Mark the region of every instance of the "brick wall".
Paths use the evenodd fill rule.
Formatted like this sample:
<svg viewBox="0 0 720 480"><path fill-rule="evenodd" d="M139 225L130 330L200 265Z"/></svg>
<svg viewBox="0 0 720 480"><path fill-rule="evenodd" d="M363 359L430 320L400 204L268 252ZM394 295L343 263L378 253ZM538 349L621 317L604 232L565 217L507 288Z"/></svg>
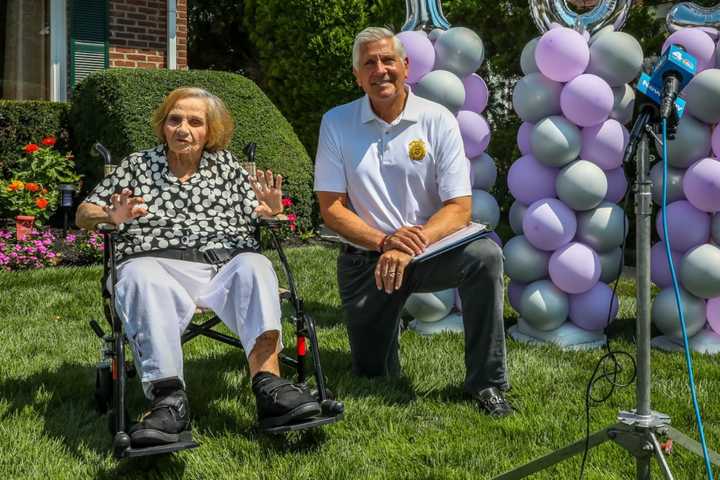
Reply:
<svg viewBox="0 0 720 480"><path fill-rule="evenodd" d="M167 4L165 0L109 0L109 53L110 67L155 68L167 68L166 50L167 46L166 20ZM187 69L187 0L177 0L177 65L179 69Z"/></svg>

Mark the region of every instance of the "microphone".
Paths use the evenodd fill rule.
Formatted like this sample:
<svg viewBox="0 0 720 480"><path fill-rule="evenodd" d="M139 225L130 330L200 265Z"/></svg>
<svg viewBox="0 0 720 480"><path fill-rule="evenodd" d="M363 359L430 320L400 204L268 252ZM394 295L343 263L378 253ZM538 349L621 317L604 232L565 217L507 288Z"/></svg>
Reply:
<svg viewBox="0 0 720 480"><path fill-rule="evenodd" d="M678 120L683 116L685 108L685 101L678 97L679 92L688 84L695 74L697 67L697 60L680 46L672 44L658 60L651 73L643 72L636 87L638 91L660 106L660 117L669 121L675 112Z"/></svg>

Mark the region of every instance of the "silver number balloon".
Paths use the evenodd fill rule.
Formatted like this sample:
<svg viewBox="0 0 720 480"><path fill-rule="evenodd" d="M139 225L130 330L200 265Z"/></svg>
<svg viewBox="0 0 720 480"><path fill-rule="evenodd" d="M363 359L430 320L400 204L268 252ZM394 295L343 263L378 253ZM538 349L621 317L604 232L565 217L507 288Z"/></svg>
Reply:
<svg viewBox="0 0 720 480"><path fill-rule="evenodd" d="M406 21L401 30L404 31L423 30L428 33L434 29L438 28L445 30L450 29L450 24L443 14L441 4L441 0L406 0Z"/></svg>
<svg viewBox="0 0 720 480"><path fill-rule="evenodd" d="M667 25L670 32L674 32L683 28L692 27L711 27L720 29L720 3L712 7L701 7L692 2L683 2L673 6L669 11L666 18Z"/></svg>
<svg viewBox="0 0 720 480"><path fill-rule="evenodd" d="M621 30L627 19L633 0L600 0L596 6L588 12L580 14L569 7L567 0L529 0L531 14L538 28L542 32L548 31L554 23L575 29L581 32L586 31L591 35L611 24L617 32Z"/></svg>

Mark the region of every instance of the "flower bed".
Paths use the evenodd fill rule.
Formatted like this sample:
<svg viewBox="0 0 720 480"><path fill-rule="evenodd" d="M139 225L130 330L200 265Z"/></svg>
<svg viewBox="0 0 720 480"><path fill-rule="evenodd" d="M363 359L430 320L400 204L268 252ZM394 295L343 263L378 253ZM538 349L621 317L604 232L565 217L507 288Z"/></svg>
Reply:
<svg viewBox="0 0 720 480"><path fill-rule="evenodd" d="M33 269L59 265L68 266L89 265L101 262L103 255L103 243L102 236L96 233L89 233L82 231L70 231L64 239L62 235L62 230L56 229L33 230L23 241L17 241L13 227L4 229L0 229L0 270L9 271Z"/></svg>

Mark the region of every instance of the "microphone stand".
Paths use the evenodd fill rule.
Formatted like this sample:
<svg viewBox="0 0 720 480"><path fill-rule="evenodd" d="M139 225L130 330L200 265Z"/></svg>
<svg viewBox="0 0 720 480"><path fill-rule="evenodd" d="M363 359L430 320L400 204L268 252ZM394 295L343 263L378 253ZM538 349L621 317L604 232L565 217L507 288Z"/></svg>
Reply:
<svg viewBox="0 0 720 480"><path fill-rule="evenodd" d="M660 116L656 105L648 102L639 106L639 110L624 157L625 163L635 156L637 163L635 187L636 239L636 264L637 346L636 409L629 411L621 411L618 415L617 422L591 435L587 442L587 448L591 449L611 440L629 452L636 460L636 480L650 480L650 460L654 457L665 480L674 480L658 438L667 436L693 453L702 457L704 452L698 442L670 426L670 416L651 410L651 295L650 262L652 203L652 183L649 174L651 156L649 150L650 137L655 138ZM575 443L554 451L529 463L498 476L493 480L512 480L521 479L550 467L566 459L585 451L587 439L583 438ZM710 451L711 463L720 467L720 454ZM675 130L678 118L675 113L671 119Z"/></svg>

